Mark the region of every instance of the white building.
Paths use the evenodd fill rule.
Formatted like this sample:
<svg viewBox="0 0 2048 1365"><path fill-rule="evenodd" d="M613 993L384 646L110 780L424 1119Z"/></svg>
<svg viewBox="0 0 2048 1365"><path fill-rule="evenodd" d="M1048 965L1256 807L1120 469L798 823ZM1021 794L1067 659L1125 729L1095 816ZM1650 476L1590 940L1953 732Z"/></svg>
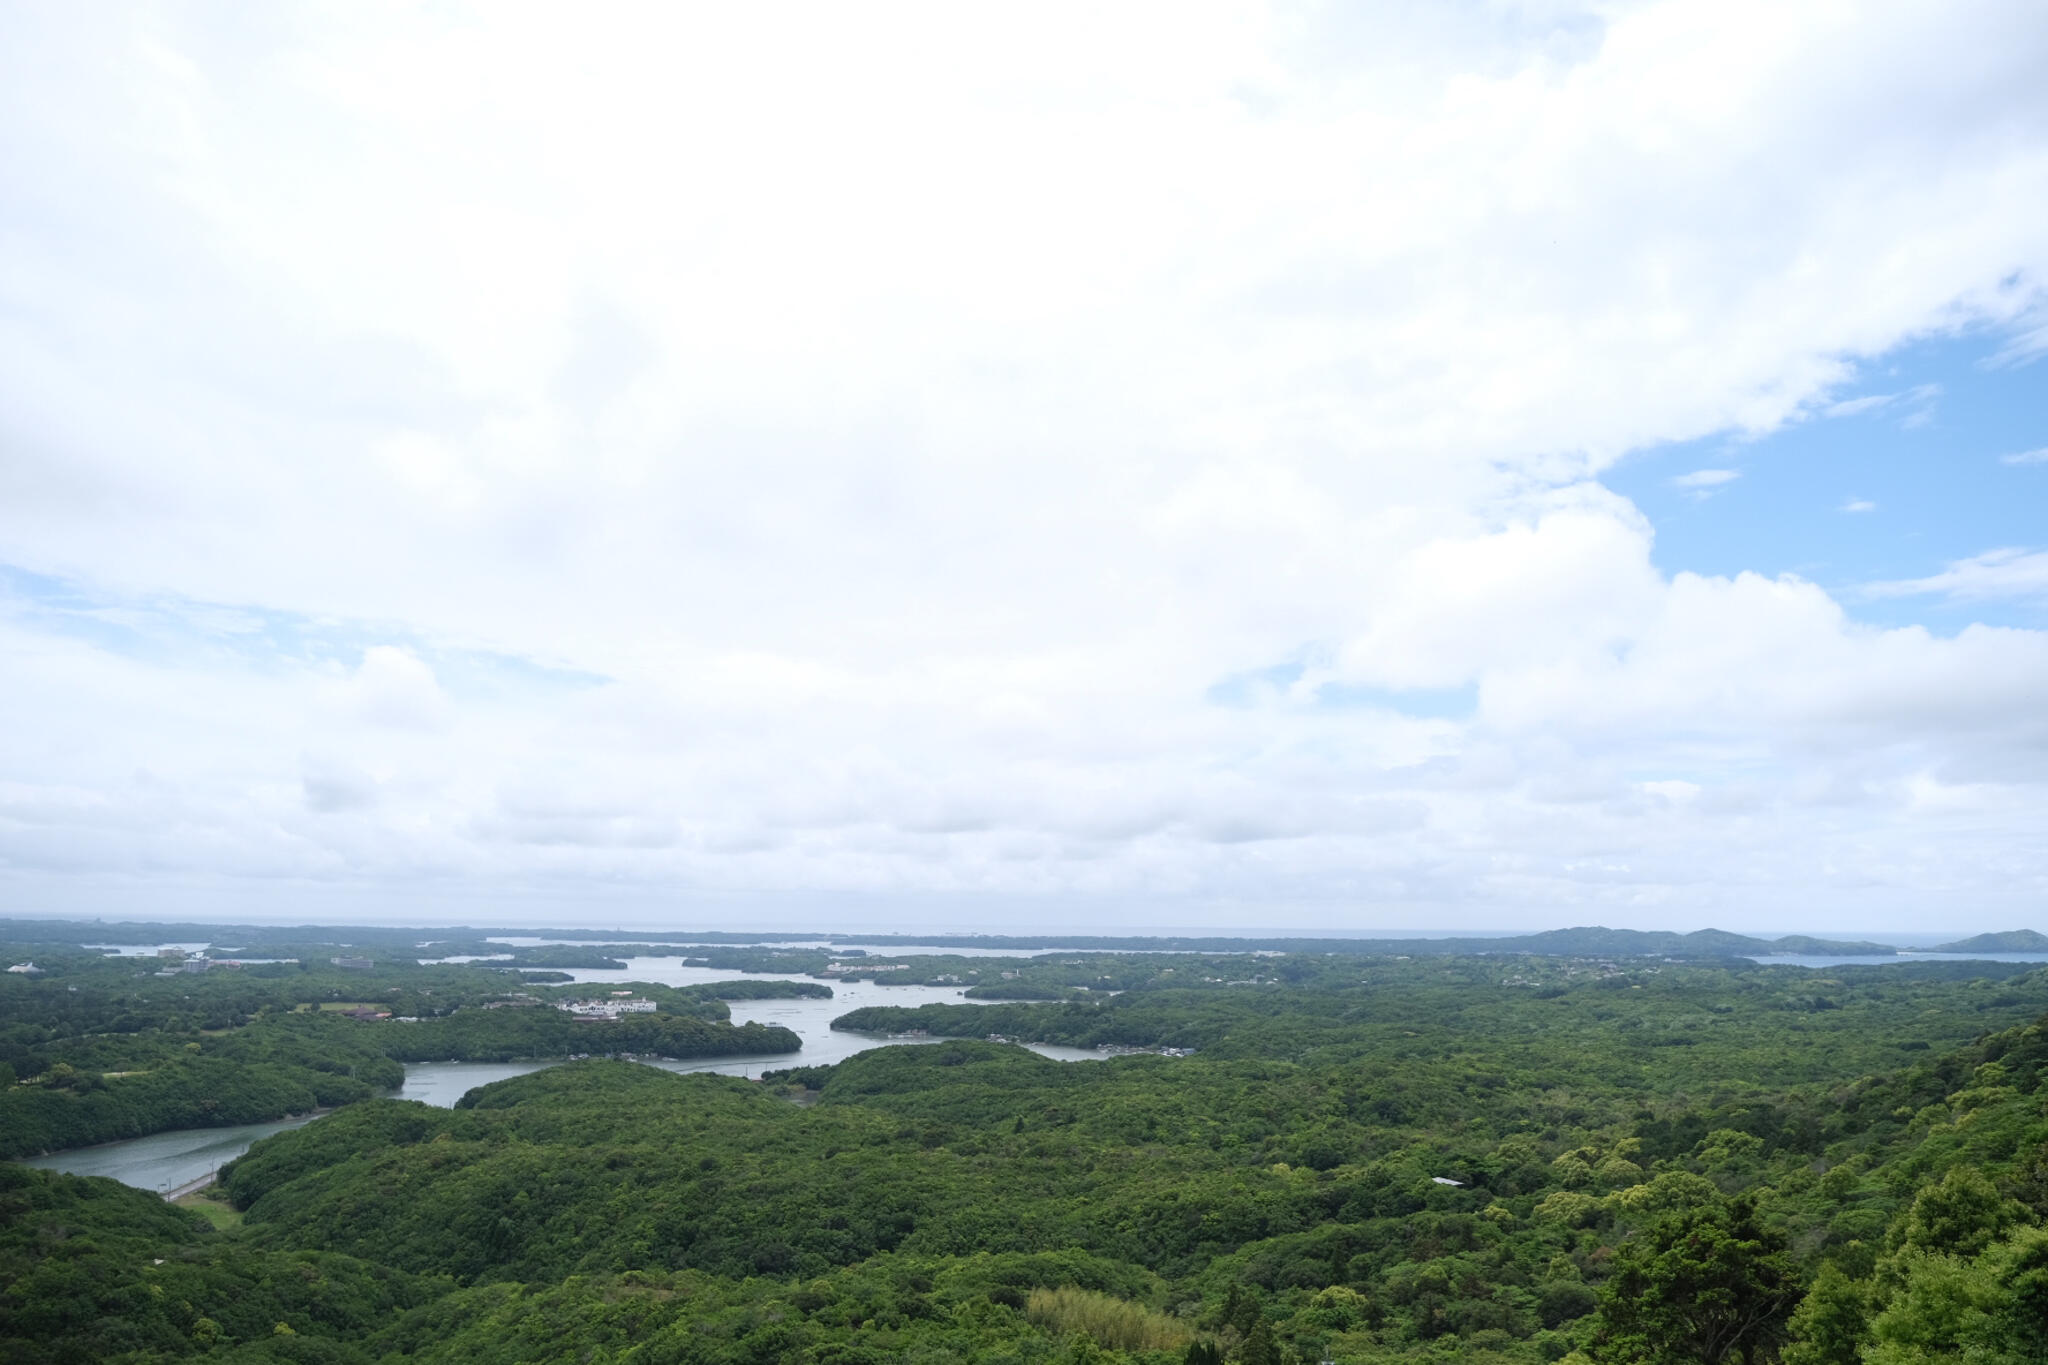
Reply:
<svg viewBox="0 0 2048 1365"><path fill-rule="evenodd" d="M583 1019L615 1020L623 1015L657 1012L656 1001L635 998L627 999L614 998L558 1002L557 1008Z"/></svg>

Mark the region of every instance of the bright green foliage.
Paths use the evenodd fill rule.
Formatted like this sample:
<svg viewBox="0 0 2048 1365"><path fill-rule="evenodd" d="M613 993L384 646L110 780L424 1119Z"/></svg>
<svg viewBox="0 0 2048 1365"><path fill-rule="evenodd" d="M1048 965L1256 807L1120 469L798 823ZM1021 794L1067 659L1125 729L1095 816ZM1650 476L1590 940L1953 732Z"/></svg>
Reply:
<svg viewBox="0 0 2048 1365"><path fill-rule="evenodd" d="M1983 1365L2036 1365L2048 1357L2048 1229L2029 1228L1973 1257L1907 1248L1894 1266L1900 1283L1870 1329L1875 1344L1863 1357L1873 1365L1906 1365L1910 1362L1951 1360Z"/></svg>
<svg viewBox="0 0 2048 1365"><path fill-rule="evenodd" d="M1684 1362L1753 1362L1773 1359L1798 1296L1797 1279L1780 1237L1761 1224L1753 1201L1740 1200L1725 1204L1715 1201L1666 1213L1621 1247L1601 1297L1596 1359L1674 1365Z"/></svg>
<svg viewBox="0 0 2048 1365"><path fill-rule="evenodd" d="M1794 1318L1786 1365L1845 1365L1858 1361L1897 1365L1912 1361L1953 1359L2000 1365L2048 1360L2048 1232L2034 1225L2038 1212L2003 1194L1980 1169L1957 1166L1920 1191L1886 1234L1886 1251L1865 1280L1852 1280L1832 1264L1823 1268Z"/></svg>
<svg viewBox="0 0 2048 1365"><path fill-rule="evenodd" d="M1791 1342L1783 1352L1784 1365L1857 1365L1868 1336L1871 1305L1868 1288L1850 1279L1834 1263L1824 1265L1788 1325Z"/></svg>
<svg viewBox="0 0 2048 1365"><path fill-rule="evenodd" d="M1833 971L1517 959L1114 957L1075 953L1008 969L1047 991L1109 984L1124 993L909 1017L1034 1037L1199 1047L1194 1057L1132 1056L1070 1065L983 1041L886 1048L757 1083L601 1061L570 1064L475 1091L454 1111L373 1099L258 1145L223 1176L245 1222L226 1232L112 1184L10 1172L0 1187L0 1359L54 1360L637 1365L653 1362L992 1362L996 1365L1454 1361L1770 1361L1807 1365L1956 1358L1998 1365L2046 1357L2048 1080L2048 974L1905 966ZM483 1010L485 969L416 968L223 980L206 1009L250 1008L216 1032L162 1027L164 1013L197 1008L213 974L130 997L135 967L86 961L75 974L89 1008L30 984L1 1000L43 1010L0 1016L36 1093L83 1111L143 1077L106 1077L140 1059L154 1075L278 1089L394 1059L383 1030L428 1027L471 1048L528 1047L563 1025L536 1008ZM293 1012L287 994L362 1000L389 986L425 1021L400 1027ZM723 1024L713 995L661 995L664 1030ZM921 959L906 971L994 975L993 959ZM120 1010L158 1023L112 1031Z"/></svg>
<svg viewBox="0 0 2048 1365"><path fill-rule="evenodd" d="M2026 1210L2015 1201L2004 1197L1982 1172L1972 1167L1958 1167L1948 1172L1941 1180L1919 1191L1905 1215L1893 1227L1886 1242L1894 1252L1904 1249L1969 1258L1979 1255L2006 1230L2026 1217Z"/></svg>
<svg viewBox="0 0 2048 1365"><path fill-rule="evenodd" d="M1036 1289L1026 1299L1027 1320L1055 1335L1085 1334L1100 1346L1122 1351L1166 1351L1182 1346L1191 1336L1185 1324L1135 1303L1109 1295L1068 1286L1055 1289Z"/></svg>

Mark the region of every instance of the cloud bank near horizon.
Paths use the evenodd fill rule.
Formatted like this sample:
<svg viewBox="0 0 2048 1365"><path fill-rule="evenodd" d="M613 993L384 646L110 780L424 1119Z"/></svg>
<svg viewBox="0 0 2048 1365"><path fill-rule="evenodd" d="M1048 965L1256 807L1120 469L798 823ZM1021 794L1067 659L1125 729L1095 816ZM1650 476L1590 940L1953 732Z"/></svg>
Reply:
<svg viewBox="0 0 2048 1365"><path fill-rule="evenodd" d="M1006 19L938 5L721 13L624 6L271 7L261 22L178 6L11 12L0 49L5 266L0 268L0 708L0 874L13 907L116 914L217 899L375 907L502 895L541 907L718 905L931 902L968 921L982 905L1159 905L1166 921L1351 925L1905 927L1962 905L1986 924L2036 914L2048 885L2048 629L1874 625L1805 577L1666 572L1648 518L1599 479L1634 450L1726 432L1743 442L1841 410L1868 363L1915 339L1991 333L2025 366L2048 335L2048 28L2027 5L1663 4L1040 6ZM1976 557L1868 586L1886 600L2040 601L2040 550L1988 543ZM1740 472L1718 463L1684 476L1712 495Z"/></svg>

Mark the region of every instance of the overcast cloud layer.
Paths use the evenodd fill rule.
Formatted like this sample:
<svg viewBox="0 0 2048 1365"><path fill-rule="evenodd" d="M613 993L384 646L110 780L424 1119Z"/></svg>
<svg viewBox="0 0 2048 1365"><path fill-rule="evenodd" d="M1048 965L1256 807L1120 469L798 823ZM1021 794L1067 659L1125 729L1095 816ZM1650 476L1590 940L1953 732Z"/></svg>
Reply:
<svg viewBox="0 0 2048 1365"><path fill-rule="evenodd" d="M0 561L0 894L11 911L681 921L1199 924L1944 928L2039 923L2048 870L2048 630L1876 628L1807 580L1661 573L1649 520L1597 478L1632 449L1826 418L1866 359L1927 335L1989 329L2023 365L2048 342L2048 21L2038 3L1175 4L982 6L11 5L0 24ZM2043 598L2042 547L1983 544L1981 556L1870 594Z"/></svg>

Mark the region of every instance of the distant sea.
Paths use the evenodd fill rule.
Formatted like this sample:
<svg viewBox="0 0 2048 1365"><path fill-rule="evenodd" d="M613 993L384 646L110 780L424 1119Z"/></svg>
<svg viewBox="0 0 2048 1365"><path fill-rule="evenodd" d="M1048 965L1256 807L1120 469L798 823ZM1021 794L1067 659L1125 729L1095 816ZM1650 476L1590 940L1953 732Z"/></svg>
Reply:
<svg viewBox="0 0 2048 1365"><path fill-rule="evenodd" d="M1953 962L1982 961L2012 963L2035 963L2048 962L2048 953L1980 953L1964 954L1903 951L1894 956L1841 956L1790 954L1774 955L1751 955L1750 960L1769 965L1787 965L1812 968L1822 968L1849 965L1879 966L1904 962Z"/></svg>

